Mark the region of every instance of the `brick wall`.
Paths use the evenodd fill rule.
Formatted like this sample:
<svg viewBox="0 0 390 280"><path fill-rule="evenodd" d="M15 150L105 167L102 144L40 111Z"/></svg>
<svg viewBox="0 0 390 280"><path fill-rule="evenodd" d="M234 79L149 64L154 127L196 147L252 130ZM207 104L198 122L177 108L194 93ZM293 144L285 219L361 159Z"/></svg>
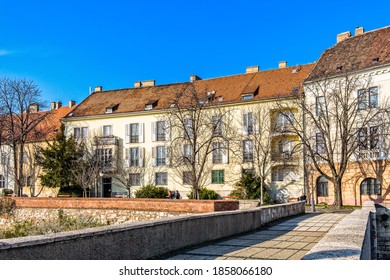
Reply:
<svg viewBox="0 0 390 280"><path fill-rule="evenodd" d="M223 200L181 200L159 199L140 199L118 198L48 198L38 197L34 198L26 197L15 197L16 207L21 208L48 208L65 209L69 208L74 209L118 209L127 210L150 211L186 213L203 213L219 211L224 211L237 210L239 207L239 201Z"/></svg>

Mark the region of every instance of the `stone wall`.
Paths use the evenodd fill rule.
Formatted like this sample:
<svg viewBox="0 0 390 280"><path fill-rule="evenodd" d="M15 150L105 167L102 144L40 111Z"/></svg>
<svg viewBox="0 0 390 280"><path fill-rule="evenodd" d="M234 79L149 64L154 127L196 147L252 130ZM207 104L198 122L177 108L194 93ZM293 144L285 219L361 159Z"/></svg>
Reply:
<svg viewBox="0 0 390 280"><path fill-rule="evenodd" d="M390 260L390 204L384 204L382 205L377 205L376 210L376 217L377 245L377 259L384 260Z"/></svg>
<svg viewBox="0 0 390 280"><path fill-rule="evenodd" d="M90 260L105 259L144 259L157 258L163 254L176 250L257 229L263 225L273 220L303 213L305 212L304 201L251 209L188 215L186 216L164 218L152 221L128 223L61 233L39 236L35 236L0 240L0 259L59 259L86 259Z"/></svg>
<svg viewBox="0 0 390 280"><path fill-rule="evenodd" d="M95 221L101 224L119 224L125 222L147 221L161 218L181 215L185 215L187 213L171 212L149 211L128 210L118 209L78 209L70 208L66 209L50 208L17 208L12 216L4 217L0 217L0 226L5 225L10 225L19 221L28 220L35 222L45 222L56 221L60 214L66 216L76 218L82 218Z"/></svg>

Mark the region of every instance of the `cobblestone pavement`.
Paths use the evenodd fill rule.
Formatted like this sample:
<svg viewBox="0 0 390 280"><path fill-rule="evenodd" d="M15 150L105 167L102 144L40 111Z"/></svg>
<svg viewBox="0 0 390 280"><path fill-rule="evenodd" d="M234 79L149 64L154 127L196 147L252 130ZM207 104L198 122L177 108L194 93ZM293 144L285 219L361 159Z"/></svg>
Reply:
<svg viewBox="0 0 390 280"><path fill-rule="evenodd" d="M224 259L231 260L237 259L241 260L246 259L256 260L254 259L285 260L299 260L333 227L343 218L348 214L345 213L324 213L320 214L306 214L276 223L273 223L263 229L246 234L219 241L178 253L168 258L170 260L220 260Z"/></svg>

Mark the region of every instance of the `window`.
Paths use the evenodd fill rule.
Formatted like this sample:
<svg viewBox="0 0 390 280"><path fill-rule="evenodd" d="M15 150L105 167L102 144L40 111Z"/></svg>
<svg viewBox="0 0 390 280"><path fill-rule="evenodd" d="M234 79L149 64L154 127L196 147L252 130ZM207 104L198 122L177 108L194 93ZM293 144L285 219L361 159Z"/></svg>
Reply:
<svg viewBox="0 0 390 280"><path fill-rule="evenodd" d="M132 123L134 124L130 124L130 143L139 143L139 124L137 123Z"/></svg>
<svg viewBox="0 0 390 280"><path fill-rule="evenodd" d="M166 147L164 146L159 146L157 147L156 148L156 156L157 154L156 160L156 164L157 166L161 166L166 164Z"/></svg>
<svg viewBox="0 0 390 280"><path fill-rule="evenodd" d="M192 172L190 171L184 171L183 174L183 184L191 185L193 183L192 176Z"/></svg>
<svg viewBox="0 0 390 280"><path fill-rule="evenodd" d="M139 149L138 147L136 148L130 148L130 159L129 166L131 167L135 166L139 166Z"/></svg>
<svg viewBox="0 0 390 280"><path fill-rule="evenodd" d="M327 197L328 195L328 179L326 177L322 176L317 179L316 189L317 187L317 196L320 197Z"/></svg>
<svg viewBox="0 0 390 280"><path fill-rule="evenodd" d="M110 125L106 125L104 126L103 127L103 137L108 137L112 136L112 126Z"/></svg>
<svg viewBox="0 0 390 280"><path fill-rule="evenodd" d="M5 188L5 177L2 175L0 175L0 188Z"/></svg>
<svg viewBox="0 0 390 280"><path fill-rule="evenodd" d="M367 178L363 180L360 186L361 195L381 195L381 184L378 179L372 178Z"/></svg>
<svg viewBox="0 0 390 280"><path fill-rule="evenodd" d="M373 126L375 127L364 128L360 128L358 134L358 142L359 150L371 150L378 149L379 147L379 130L377 126Z"/></svg>
<svg viewBox="0 0 390 280"><path fill-rule="evenodd" d="M187 139L192 139L194 135L193 127L193 123L192 119L185 119L184 122L184 138Z"/></svg>
<svg viewBox="0 0 390 280"><path fill-rule="evenodd" d="M6 153L4 152L2 152L1 155L1 164L3 165L7 165L8 161L8 157Z"/></svg>
<svg viewBox="0 0 390 280"><path fill-rule="evenodd" d="M251 168L249 169L243 169L242 172L244 174L250 174L255 175L255 169Z"/></svg>
<svg viewBox="0 0 390 280"><path fill-rule="evenodd" d="M191 163L193 159L192 153L193 154L192 146L189 144L184 144L183 147L183 157L184 163Z"/></svg>
<svg viewBox="0 0 390 280"><path fill-rule="evenodd" d="M212 183L215 184L219 184L224 183L224 170L212 170Z"/></svg>
<svg viewBox="0 0 390 280"><path fill-rule="evenodd" d="M285 156L291 156L295 147L295 141L291 140L281 140L280 142L279 140L278 146L279 154Z"/></svg>
<svg viewBox="0 0 390 280"><path fill-rule="evenodd" d="M156 124L156 141L165 141L167 140L166 137L165 127L166 125L164 121L157 121Z"/></svg>
<svg viewBox="0 0 390 280"><path fill-rule="evenodd" d="M28 187L34 186L33 185L34 181L32 176L27 176L26 181Z"/></svg>
<svg viewBox="0 0 390 280"><path fill-rule="evenodd" d="M243 114L243 132L248 135L253 134L254 130L253 115L253 113L252 112L248 112L250 113Z"/></svg>
<svg viewBox="0 0 390 280"><path fill-rule="evenodd" d="M319 96L317 97L316 98L316 115L319 116L323 115L324 114L325 106L325 97L323 96Z"/></svg>
<svg viewBox="0 0 390 280"><path fill-rule="evenodd" d="M141 182L140 177L140 173L130 173L129 176L129 182L131 186L139 186L141 185L140 180Z"/></svg>
<svg viewBox="0 0 390 280"><path fill-rule="evenodd" d="M372 87L368 89L359 89L357 95L358 93L358 109L363 110L369 108L377 108L378 106L378 87Z"/></svg>
<svg viewBox="0 0 390 280"><path fill-rule="evenodd" d="M254 95L255 94L243 94L242 96L242 100L246 100L253 99Z"/></svg>
<svg viewBox="0 0 390 280"><path fill-rule="evenodd" d="M326 153L326 143L322 133L316 133L316 151L319 155L320 154Z"/></svg>
<svg viewBox="0 0 390 280"><path fill-rule="evenodd" d="M156 172L155 175L155 184L158 185L168 185L168 177L167 172Z"/></svg>
<svg viewBox="0 0 390 280"><path fill-rule="evenodd" d="M220 142L215 142L211 144L213 145L212 159L213 163L222 163L222 148L223 144Z"/></svg>
<svg viewBox="0 0 390 280"><path fill-rule="evenodd" d="M296 178L296 169L293 167L277 167L272 169L272 175L271 173L272 178L272 181L294 181Z"/></svg>
<svg viewBox="0 0 390 280"><path fill-rule="evenodd" d="M74 136L75 140L83 140L87 138L88 134L88 127L78 127L74 128Z"/></svg>
<svg viewBox="0 0 390 280"><path fill-rule="evenodd" d="M279 112L277 116L276 131L281 132L289 132L291 129L291 125L294 121L294 114L291 112Z"/></svg>
<svg viewBox="0 0 390 280"><path fill-rule="evenodd" d="M107 168L112 167L112 163L113 156L112 149L110 148L108 149L99 149L98 151L99 159L99 163L101 168Z"/></svg>
<svg viewBox="0 0 390 280"><path fill-rule="evenodd" d="M212 116L212 123L213 135L216 136L221 136L222 134L222 116L218 115L216 116Z"/></svg>
<svg viewBox="0 0 390 280"><path fill-rule="evenodd" d="M244 140L243 143L243 161L246 162L253 162L253 142L250 140Z"/></svg>

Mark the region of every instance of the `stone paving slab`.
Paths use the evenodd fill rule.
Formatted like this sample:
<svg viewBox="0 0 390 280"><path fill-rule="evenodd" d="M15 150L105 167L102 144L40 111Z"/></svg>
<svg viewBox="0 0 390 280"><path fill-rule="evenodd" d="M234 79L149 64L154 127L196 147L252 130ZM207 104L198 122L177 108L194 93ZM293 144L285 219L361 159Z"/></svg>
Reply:
<svg viewBox="0 0 390 280"><path fill-rule="evenodd" d="M322 214L306 214L278 222L273 223L266 227L257 231L204 245L193 249L186 250L168 258L171 260L211 260L220 259L237 260L252 259L285 260L289 259L294 260L299 260L315 246L329 230L335 226L339 221L348 214L342 213L324 213Z"/></svg>

